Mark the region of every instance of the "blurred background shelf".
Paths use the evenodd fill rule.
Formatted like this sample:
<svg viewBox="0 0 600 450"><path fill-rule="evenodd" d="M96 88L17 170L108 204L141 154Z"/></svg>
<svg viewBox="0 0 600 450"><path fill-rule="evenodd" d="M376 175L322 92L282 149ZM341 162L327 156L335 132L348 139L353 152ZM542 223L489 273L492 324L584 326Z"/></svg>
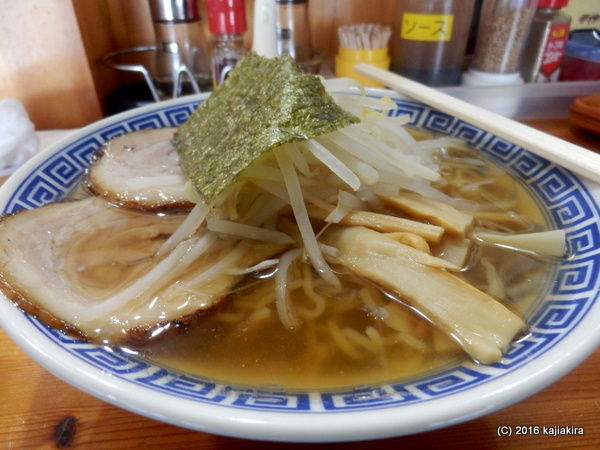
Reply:
<svg viewBox="0 0 600 450"><path fill-rule="evenodd" d="M574 81L572 82L534 83L519 85L477 87L479 86L456 86L440 88L441 91L476 105L518 120L536 120L566 118L569 107L573 102L575 98L600 93L600 81Z"/></svg>
<svg viewBox="0 0 600 450"><path fill-rule="evenodd" d="M151 44L155 41L148 0L23 0L16 2L9 0L0 0L0 7L3 12L0 16L0 51L0 98L15 97L24 104L37 129L70 128L82 126L106 115L106 101L108 93L124 85L143 80L135 74L119 72L103 65L100 60L105 54L121 49ZM575 97L600 92L600 82L574 82L551 85L533 85L487 88L450 87L443 90L466 100L508 109L509 114L518 119L542 119L566 116L568 106ZM331 76L331 63L338 49L337 28L342 25L373 22L398 28L395 22L398 0L380 0L368 2L368 8L364 0L309 0L309 16L313 46L321 55L324 61L322 72ZM248 46L252 39L252 23L254 0L246 0L248 27L246 39ZM202 24L206 42L210 42L207 22L203 16ZM200 11L205 12L204 0L198 0Z"/></svg>

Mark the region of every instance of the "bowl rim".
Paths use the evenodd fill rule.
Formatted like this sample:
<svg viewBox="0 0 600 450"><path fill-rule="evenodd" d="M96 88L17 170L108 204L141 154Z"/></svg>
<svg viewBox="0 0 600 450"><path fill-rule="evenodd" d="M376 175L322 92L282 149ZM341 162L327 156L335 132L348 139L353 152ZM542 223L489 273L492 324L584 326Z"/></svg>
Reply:
<svg viewBox="0 0 600 450"><path fill-rule="evenodd" d="M430 430L451 425L490 413L535 393L561 377L590 354L600 342L600 307L597 302L568 334L548 350L523 366L483 384L464 391L430 401L409 405L398 407L381 408L372 410L354 410L311 412L282 412L235 409L217 404L200 403L154 391L111 376L77 358L57 345L48 346L48 338L34 329L27 316L13 303L3 300L0 304L0 325L12 339L37 362L64 381L92 395L129 411L171 424L209 433L263 440L309 442L355 441L403 435ZM103 127L135 115L206 98L206 93L149 105L108 117L71 133L36 155L7 180L0 190L0 205L4 206L26 176L66 145ZM597 203L600 198L600 186L581 180ZM368 92L378 96L403 97L393 91L369 88ZM436 408L429 407L435 401Z"/></svg>

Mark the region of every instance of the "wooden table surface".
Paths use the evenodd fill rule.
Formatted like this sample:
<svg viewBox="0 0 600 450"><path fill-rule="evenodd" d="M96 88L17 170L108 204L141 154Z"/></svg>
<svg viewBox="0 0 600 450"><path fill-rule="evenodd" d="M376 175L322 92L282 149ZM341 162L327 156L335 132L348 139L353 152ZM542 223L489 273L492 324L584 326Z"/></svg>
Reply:
<svg viewBox="0 0 600 450"><path fill-rule="evenodd" d="M115 407L80 391L61 381L37 365L0 330L0 448L15 449L27 448L38 449L57 447L56 427L68 416L75 417L75 427L62 433L63 438L70 441L69 448L95 448L228 449L232 448L263 449L300 448L301 444L285 444L243 440L196 432L154 421ZM583 363L556 383L523 401L492 414L461 424L431 432L398 438L336 445L348 449L429 448L495 449L512 448L526 449L551 448L600 448L600 351L598 350ZM533 126L596 151L600 151L600 138L572 129L566 120L530 121ZM516 426L575 426L584 428L584 436L559 436L527 435L506 437L498 435L498 426L518 427ZM336 444L315 444L315 448L334 448Z"/></svg>

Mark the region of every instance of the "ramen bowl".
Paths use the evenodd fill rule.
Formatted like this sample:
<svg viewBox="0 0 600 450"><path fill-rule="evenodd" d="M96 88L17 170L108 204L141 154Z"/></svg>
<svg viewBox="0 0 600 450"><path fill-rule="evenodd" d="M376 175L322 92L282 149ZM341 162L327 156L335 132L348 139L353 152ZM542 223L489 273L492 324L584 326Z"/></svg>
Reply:
<svg viewBox="0 0 600 450"><path fill-rule="evenodd" d="M381 384L366 384L338 390L292 391L272 387L236 385L159 366L120 349L92 344L50 328L4 299L0 302L0 324L12 339L47 370L70 384L109 403L151 418L198 431L253 439L314 442L364 440L416 433L451 425L490 413L533 394L564 375L593 351L600 340L600 306L598 301L600 280L600 188L504 139L422 104L402 98L392 91L373 89L368 91L371 96L392 98L397 106L392 115L411 114L411 125L435 132L460 138L477 148L519 180L538 202L552 226L566 230L570 256L555 263L550 281L530 314L527 334L513 343L499 363L483 365L467 361L422 377ZM176 126L185 121L205 96L192 96L152 105L113 116L81 129L36 156L8 180L0 191L0 209L3 214L36 208L64 197L81 180L94 152L107 140L127 132L143 129Z"/></svg>

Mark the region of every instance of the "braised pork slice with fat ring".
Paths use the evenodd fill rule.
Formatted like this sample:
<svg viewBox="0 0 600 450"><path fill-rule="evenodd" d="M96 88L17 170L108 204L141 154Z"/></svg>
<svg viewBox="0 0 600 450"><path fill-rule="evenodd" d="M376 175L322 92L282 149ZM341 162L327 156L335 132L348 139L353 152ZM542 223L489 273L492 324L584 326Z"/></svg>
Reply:
<svg viewBox="0 0 600 450"><path fill-rule="evenodd" d="M179 158L171 142L175 128L162 128L164 129L143 130L129 133L112 139L105 144L90 167L86 181L90 190L116 204L130 208L151 211L182 210L189 209L194 205L185 197L184 187L187 180L179 164Z"/></svg>
<svg viewBox="0 0 600 450"><path fill-rule="evenodd" d="M241 278L237 269L248 267L281 251L283 246L240 241L221 237L209 231L185 240L166 256L156 256L156 251L184 219L179 215L153 215L116 207L98 197L90 197L83 200L51 204L38 209L22 211L14 215L3 217L0 223L0 289L24 310L37 316L47 324L90 340L113 344L143 340L184 328L215 307Z"/></svg>

